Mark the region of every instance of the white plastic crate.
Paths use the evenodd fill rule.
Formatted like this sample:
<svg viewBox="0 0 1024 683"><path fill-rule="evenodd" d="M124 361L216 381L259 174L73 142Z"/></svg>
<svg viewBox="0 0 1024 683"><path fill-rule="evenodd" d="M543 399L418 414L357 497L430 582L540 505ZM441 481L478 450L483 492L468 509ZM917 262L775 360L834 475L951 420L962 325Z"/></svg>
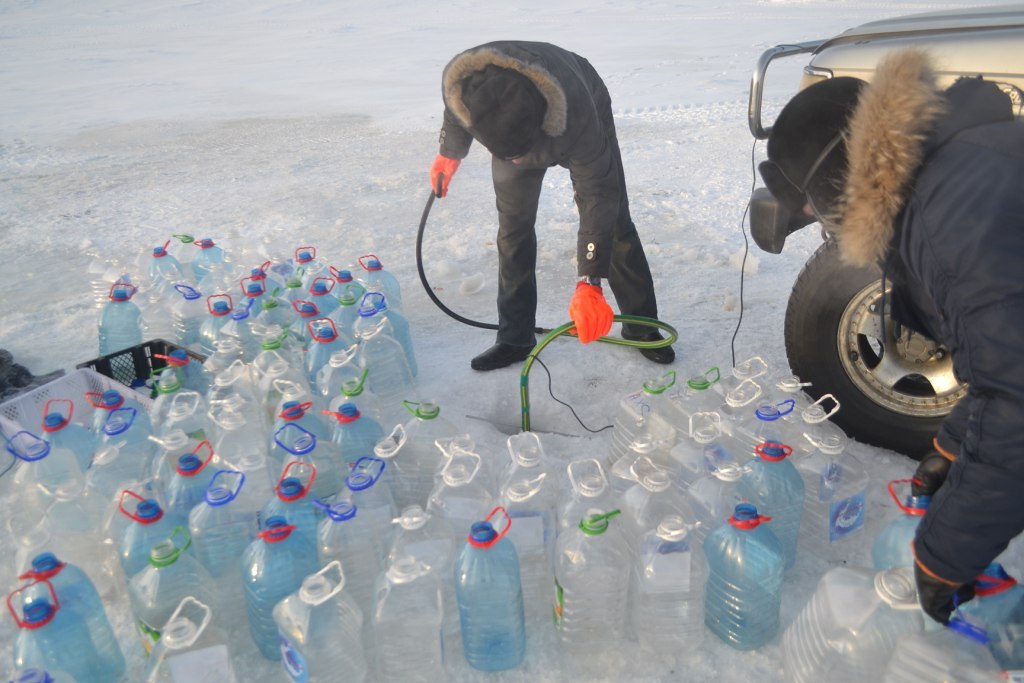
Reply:
<svg viewBox="0 0 1024 683"><path fill-rule="evenodd" d="M28 431L38 436L42 436L41 426L46 404L51 399L70 400L73 404L72 420L87 426L91 424L94 408L85 395L91 392L100 393L112 389L134 398L148 411L152 405L152 399L129 388L120 382L89 369L82 368L70 372L59 378L28 391L0 404L0 430L5 440L22 430ZM0 475L10 469L14 457L4 448L0 460Z"/></svg>

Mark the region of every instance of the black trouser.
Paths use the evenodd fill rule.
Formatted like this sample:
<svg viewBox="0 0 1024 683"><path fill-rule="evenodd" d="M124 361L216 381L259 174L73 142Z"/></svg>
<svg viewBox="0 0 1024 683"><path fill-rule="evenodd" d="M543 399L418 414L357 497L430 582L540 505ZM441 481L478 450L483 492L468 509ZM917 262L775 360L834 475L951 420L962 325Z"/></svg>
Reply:
<svg viewBox="0 0 1024 683"><path fill-rule="evenodd" d="M535 224L541 189L546 169L529 169L492 156L492 174L499 220L497 240L499 271L497 303L499 322L497 342L528 347L535 343L537 289L535 272L537 244ZM622 164L617 141L613 131L609 138L622 191L614 234L608 282L621 314L657 318L657 307L652 278L642 244L630 215ZM623 325L623 334L635 337L646 334L652 329L645 326ZM572 292L560 292L567 305ZM551 320L550 325L562 324Z"/></svg>

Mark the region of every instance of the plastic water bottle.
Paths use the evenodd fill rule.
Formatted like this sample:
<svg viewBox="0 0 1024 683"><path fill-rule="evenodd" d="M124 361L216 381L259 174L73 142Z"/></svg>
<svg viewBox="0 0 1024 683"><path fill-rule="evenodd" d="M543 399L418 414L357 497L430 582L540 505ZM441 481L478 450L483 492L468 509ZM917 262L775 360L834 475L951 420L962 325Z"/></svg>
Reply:
<svg viewBox="0 0 1024 683"><path fill-rule="evenodd" d="M465 544L456 559L454 569L456 599L459 610L464 654L469 665L480 671L499 671L514 668L521 664L525 654L526 642L523 597L516 549L505 536L513 524L502 507L497 507L482 521L473 523ZM493 527L491 520L500 512L505 518L501 533Z"/></svg>
<svg viewBox="0 0 1024 683"><path fill-rule="evenodd" d="M199 331L199 349L205 355L210 356L216 351L215 343L220 339L221 328L229 321L233 306L232 298L226 294L218 294L207 297L206 303L209 316L203 319Z"/></svg>
<svg viewBox="0 0 1024 683"><path fill-rule="evenodd" d="M304 354L308 348L310 341L308 322L322 317L317 306L312 302L304 300L297 300L292 302L292 306L296 313L296 317L288 329L288 334L289 338L295 340Z"/></svg>
<svg viewBox="0 0 1024 683"><path fill-rule="evenodd" d="M132 522L124 527L118 543L118 548L121 565L126 579L130 579L148 566L151 549L159 542L170 537L177 527L181 526L181 519L167 514L155 499L144 499L131 490L123 490L118 507L119 511ZM127 509L128 498L135 499L134 510Z"/></svg>
<svg viewBox="0 0 1024 683"><path fill-rule="evenodd" d="M93 644L86 623L75 611L61 607L51 584L45 580L24 586L8 596L8 606L20 631L14 644L13 660L16 668L37 667L49 670L65 672L81 683L108 683L123 676L123 665L117 678L111 679L105 673L118 670L114 664L103 660Z"/></svg>
<svg viewBox="0 0 1024 683"><path fill-rule="evenodd" d="M52 553L46 552L33 557L31 571L22 577L38 582L48 581L52 587L61 609L75 614L85 625L98 658L97 664L105 668L97 673L103 680L116 681L124 674L126 666L125 658L108 619L103 602L95 586L86 573L76 565L61 561Z"/></svg>
<svg viewBox="0 0 1024 683"><path fill-rule="evenodd" d="M189 529L193 544L192 550L211 577L217 598L211 605L217 614L222 625L232 633L248 638L248 620L242 583L238 578L241 572L241 557L257 533L256 513L241 508L237 500L247 481L244 473L228 470L220 470L214 475L206 492L204 501L194 507L189 516Z"/></svg>
<svg viewBox="0 0 1024 683"><path fill-rule="evenodd" d="M373 630L377 656L377 679L383 683L406 683L412 681L423 683L433 683L446 680L444 645L442 638L443 605L439 578L428 568L414 557L399 557L380 578L373 618Z"/></svg>
<svg viewBox="0 0 1024 683"><path fill-rule="evenodd" d="M116 389L108 389L102 392L86 392L85 397L94 410L90 430L99 437L108 419L110 412L120 408L135 408L137 412L137 419L141 421L148 420L148 413L141 403L135 398L136 394L132 392L123 392Z"/></svg>
<svg viewBox="0 0 1024 683"><path fill-rule="evenodd" d="M800 542L812 555L832 560L838 558L863 528L866 516L866 493L868 478L866 470L853 454L845 451L846 438L838 433L822 440L812 452L795 462L805 484L804 512L800 529Z"/></svg>
<svg viewBox="0 0 1024 683"><path fill-rule="evenodd" d="M362 382L368 370L360 366L357 361L358 346L354 345L346 349L338 350L331 354L326 365L322 367L317 376L315 388L323 403L329 405L338 397L344 384L354 380Z"/></svg>
<svg viewBox="0 0 1024 683"><path fill-rule="evenodd" d="M206 570L191 553L184 552L192 542L185 527L177 527L171 536L156 543L150 550L147 566L128 580L128 594L139 635L147 654L151 652L174 612L183 599L190 596L206 604L211 604L215 597L212 579Z"/></svg>
<svg viewBox="0 0 1024 683"><path fill-rule="evenodd" d="M252 328L252 317L250 313L250 309L243 305L241 305L232 310L228 320L221 326L218 335L218 339L233 338L237 340L242 350L242 358L246 363L251 363L261 351L261 340L257 338Z"/></svg>
<svg viewBox="0 0 1024 683"><path fill-rule="evenodd" d="M374 449L375 456L387 460L393 476L392 483L397 505L400 509L417 504L425 507L434 488L435 476L443 463L435 441L449 439L459 435L459 430L455 425L441 415L441 407L431 401L424 401L420 403L402 402L414 416L405 423L397 426ZM488 512L489 508L477 513L473 516Z"/></svg>
<svg viewBox="0 0 1024 683"><path fill-rule="evenodd" d="M312 433L295 424L286 424L274 434L275 442L286 454L284 468L295 461L313 465L318 473L316 480L312 483L309 495L317 499L328 499L342 490L348 469L343 463L338 447L331 442L319 439Z"/></svg>
<svg viewBox="0 0 1024 683"><path fill-rule="evenodd" d="M411 331L409 323L405 316L395 307L389 306L389 301L383 293L370 291L364 294L357 311L359 318L370 320L386 318L390 326L391 333L395 340L402 346L406 360L413 376L417 376L418 368L413 345ZM360 323L353 321L354 327Z"/></svg>
<svg viewBox="0 0 1024 683"><path fill-rule="evenodd" d="M669 422L679 430L681 436L693 436L692 431L688 432L691 426L690 420L696 413L710 413L722 411L727 401L719 367L713 366L702 373L694 375L679 385L677 390L668 394L663 405L659 407Z"/></svg>
<svg viewBox="0 0 1024 683"><path fill-rule="evenodd" d="M683 489L674 485L667 471L655 467L644 473L640 478L622 497L621 503L623 514L621 520L632 549L637 550L639 539L648 532L656 529L665 517L669 515L679 516L688 524L693 525L696 520L696 516Z"/></svg>
<svg viewBox="0 0 1024 683"><path fill-rule="evenodd" d="M694 536L697 542L702 544L708 534L721 524L721 520L726 519L731 515L736 505L744 501L738 490L739 480L743 476L745 468L733 462L724 462L717 466L713 471L694 481L684 488L695 516Z"/></svg>
<svg viewBox="0 0 1024 683"><path fill-rule="evenodd" d="M457 544L455 534L449 523L439 516L427 514L420 505L407 507L394 521L397 526L390 549L385 559L385 566L390 567L402 557L410 556L437 576L441 584L444 610L444 641L450 645L459 640L459 620L453 582L449 580L452 574ZM550 582L547 587L550 593Z"/></svg>
<svg viewBox="0 0 1024 683"><path fill-rule="evenodd" d="M180 283L173 286L178 296L171 306L171 314L174 331L174 338L177 344L195 350L200 350L200 329L207 315L206 303L200 291L186 284Z"/></svg>
<svg viewBox="0 0 1024 683"><path fill-rule="evenodd" d="M912 573L901 568L877 572L871 569L848 567L833 567L822 576L811 599L783 634L782 643L783 662L787 682L808 683L826 680L837 683L857 683L864 681L880 680L898 639L905 634L919 632L924 629Z"/></svg>
<svg viewBox="0 0 1024 683"><path fill-rule="evenodd" d="M275 291L267 294L263 299L258 310L253 311L255 322L266 327L276 326L280 329L279 336L295 321L296 315L290 303L281 297L279 292Z"/></svg>
<svg viewBox="0 0 1024 683"><path fill-rule="evenodd" d="M663 517L655 528L645 532L637 542L638 551L634 557L631 578L629 604L632 629L641 647L663 657L685 656L698 651L704 632L704 593L707 576L707 568L701 545L695 539L686 520L679 516L670 514Z"/></svg>
<svg viewBox="0 0 1024 683"><path fill-rule="evenodd" d="M367 380L370 390L381 398L386 408L390 406L397 406L415 386L415 377L406 357L405 351L400 342L394 338L390 321L386 318L374 317L362 318L355 324L355 335L360 343L358 355L360 365L372 371Z"/></svg>
<svg viewBox="0 0 1024 683"><path fill-rule="evenodd" d="M210 238L203 238L192 243L201 250L192 258L191 265L195 281L200 282L209 275L218 271L222 268L225 260L225 255L223 250Z"/></svg>
<svg viewBox="0 0 1024 683"><path fill-rule="evenodd" d="M251 635L262 655L271 661L279 661L281 657L277 628L273 616L273 609L276 604L300 588L304 578L319 569L316 550L305 537L291 534L295 528L280 517L274 517L267 520L257 539L250 544L242 556L242 574Z"/></svg>
<svg viewBox="0 0 1024 683"><path fill-rule="evenodd" d="M602 654L616 652L625 638L628 618L628 591L631 560L628 546L617 517L620 513L618 509L603 513L595 509L588 512L575 528L559 535L556 546L554 620L559 641L564 651L572 656L577 665L589 674L604 670L604 675L614 674L621 662L607 660Z"/></svg>
<svg viewBox="0 0 1024 683"><path fill-rule="evenodd" d="M738 493L773 520L772 531L782 545L785 557L785 569L792 567L795 561L804 501L804 482L793 463L787 459L793 450L786 444L768 441L757 445L756 456L745 470L738 483Z"/></svg>
<svg viewBox="0 0 1024 683"><path fill-rule="evenodd" d="M872 557L874 568L878 570L899 567L914 568L914 559L912 544L917 528L931 501L931 497L927 495L913 495L913 490L902 503L896 491L896 486L900 484L909 484L910 480L895 480L888 483L888 491L902 514L882 529L872 545Z"/></svg>
<svg viewBox="0 0 1024 683"><path fill-rule="evenodd" d="M266 457L268 449L264 434L264 427L258 415L253 410L246 410L241 406L223 403L221 399L213 399L209 415L216 429L212 443L215 451L222 462L239 469L241 460L245 455L258 454Z"/></svg>
<svg viewBox="0 0 1024 683"><path fill-rule="evenodd" d="M362 611L345 590L345 577L340 563L335 560L316 573L304 579L299 590L278 603L272 611L279 633L283 669L292 681L308 683L327 683L337 680L343 671L344 679L359 683L367 677L368 669L362 637L364 617Z"/></svg>
<svg viewBox="0 0 1024 683"><path fill-rule="evenodd" d="M309 338L309 345L305 358L305 367L308 380L311 386L315 386L318 374L323 367L328 364L331 356L334 352L349 348L353 343L352 339L339 333L332 319L321 317L308 322Z"/></svg>
<svg viewBox="0 0 1024 683"><path fill-rule="evenodd" d="M533 432L525 432L509 437L506 442L513 461L501 487L499 502L513 522L506 535L515 548L519 558L521 582L526 613L529 620L550 618L550 593L554 578L553 573L554 544L557 531L558 481L545 461L545 455L538 436Z"/></svg>
<svg viewBox="0 0 1024 683"><path fill-rule="evenodd" d="M338 307L328 315L336 324L339 332L343 332L346 336L354 338L355 324L359 317L360 303L366 291L364 287L356 282L351 282L336 285Z"/></svg>
<svg viewBox="0 0 1024 683"><path fill-rule="evenodd" d="M376 445L385 435L383 428L372 416L367 416L362 413L356 403L348 401L342 403L333 411L328 411L335 423L332 429L330 439L339 447L343 462L350 466L363 457L373 454Z"/></svg>
<svg viewBox="0 0 1024 683"><path fill-rule="evenodd" d="M164 356L157 353L156 357L161 358L170 366L177 369L184 389L201 393L208 391L209 385L209 378L204 374L202 363L193 359L185 349L174 349Z"/></svg>
<svg viewBox="0 0 1024 683"><path fill-rule="evenodd" d="M733 517L708 535L703 544L709 572L705 595L705 626L715 635L733 648L740 650L757 649L772 639L779 629L779 615L785 555L781 542L764 523L772 518L759 515L755 505L744 503L736 506Z"/></svg>
<svg viewBox="0 0 1024 683"><path fill-rule="evenodd" d="M137 290L133 285L126 283L115 283L110 287L109 301L102 309L99 325L99 355L103 356L142 344L141 311L132 299Z"/></svg>
<svg viewBox="0 0 1024 683"><path fill-rule="evenodd" d="M621 494L627 490L643 477L645 473L653 469L666 471L671 462L666 446L667 442L656 441L648 431L642 430L635 438L624 455L612 464L608 469L608 478L612 489Z"/></svg>
<svg viewBox="0 0 1024 683"><path fill-rule="evenodd" d="M150 656L147 671L146 683L190 683L201 680L213 680L223 683L236 683L237 679L229 652L227 635L213 621L213 612L210 607L190 595L181 601L168 621Z"/></svg>
<svg viewBox="0 0 1024 683"><path fill-rule="evenodd" d="M152 427L147 415L132 407L121 407L110 412L101 432L98 448L109 446L116 446L125 460L122 464L125 468L124 473L130 476L129 480L140 480L145 477L146 469L156 451L155 444L150 438L153 434Z"/></svg>
<svg viewBox="0 0 1024 683"><path fill-rule="evenodd" d="M630 393L620 400L612 434L608 464L612 465L628 454L631 445L641 433L647 433L653 441L664 441L669 448L676 441L676 429L666 419L666 403L676 380L675 371L670 371L659 377L646 381L641 390Z"/></svg>
<svg viewBox="0 0 1024 683"><path fill-rule="evenodd" d="M307 463L293 461L283 472L275 488L275 495L268 500L259 513L259 519L266 520L276 517L283 517L287 524L295 527L293 534L304 536L312 546L316 544L319 516L308 493L316 477L315 467Z"/></svg>
<svg viewBox="0 0 1024 683"><path fill-rule="evenodd" d="M378 555L383 558L390 547L394 529L393 521L397 514L397 508L393 494L386 478L382 477L386 468L386 463L381 459L370 457L362 457L353 464L345 481L345 488L338 494L337 499L350 502L357 507L364 522L372 528Z"/></svg>
<svg viewBox="0 0 1024 683"><path fill-rule="evenodd" d="M180 390L173 395L167 408L166 416L155 430L155 437L166 438L175 431L181 432L191 439L200 440L206 440L215 433L214 424L210 418L206 400L200 392L194 391Z"/></svg>
<svg viewBox="0 0 1024 683"><path fill-rule="evenodd" d="M23 464L15 471L14 478L15 491L22 492L21 499L33 512L41 516L53 502L55 490L59 487L69 485L84 478L75 454L69 449L55 447L45 440L28 431L19 431L6 440L7 451Z"/></svg>
<svg viewBox="0 0 1024 683"><path fill-rule="evenodd" d="M394 308L402 309L402 301L400 283L392 273L384 268L379 258L374 253L359 257L358 261L364 270L361 279L368 292L378 292L384 295Z"/></svg>
<svg viewBox="0 0 1024 683"><path fill-rule="evenodd" d="M62 399L50 399L45 403L41 427L44 437L54 448L68 449L74 453L78 462L80 470L84 472L88 469L97 443L96 435L81 423L73 421L74 404L72 400ZM60 409L58 404L66 404L66 408Z"/></svg>
<svg viewBox="0 0 1024 683"><path fill-rule="evenodd" d="M295 425L310 433L319 441L332 441L332 434L330 429L320 416L320 411L315 408L312 401L304 401L294 400L289 397L281 403L280 409L276 414L270 434L270 458L282 468L290 453L278 445L276 436L280 430L289 424Z"/></svg>
<svg viewBox="0 0 1024 683"><path fill-rule="evenodd" d="M206 491L216 471L216 466L210 466L214 459L212 447L208 441L203 441L192 451L179 456L174 471L167 482L165 496L168 512L182 520L187 520L192 508L204 500Z"/></svg>
<svg viewBox="0 0 1024 683"><path fill-rule="evenodd" d="M1006 680L1004 673L984 643L986 636L955 616L947 628L911 633L899 639L889 660L882 680L886 683L924 683L934 681L955 681L959 683L993 683Z"/></svg>
<svg viewBox="0 0 1024 683"><path fill-rule="evenodd" d="M429 497L426 509L429 513L441 516L451 525L457 536L461 536L460 530L469 529L475 521L485 517L494 508L495 496L485 483L477 478L481 467L481 456L475 453L456 452L442 470L441 475Z"/></svg>
<svg viewBox="0 0 1024 683"><path fill-rule="evenodd" d="M328 504L317 500L316 505L326 515L319 525L317 540L317 554L321 566L336 560L341 562L346 574L346 591L364 613L371 614L374 607L374 586L384 569L383 558L380 553L380 544L373 527L368 520L361 518L359 509L350 502L344 501Z"/></svg>
<svg viewBox="0 0 1024 683"><path fill-rule="evenodd" d="M1024 589L1013 577L1009 576L1001 564L992 562L975 580L975 598L959 607L960 615L985 630L988 636L988 648L1003 669L1014 672L1024 669Z"/></svg>
<svg viewBox="0 0 1024 683"><path fill-rule="evenodd" d="M230 337L226 337L213 342L214 352L206 358L202 367L208 388L207 395L213 387L213 383L217 376L238 362L245 364L243 357L243 351L237 339Z"/></svg>
<svg viewBox="0 0 1024 683"><path fill-rule="evenodd" d="M567 467L568 480L571 487L570 495L565 498L558 515L559 534L578 525L590 509L610 509L618 504L618 496L614 494L607 482L603 469L598 460L591 458L573 460Z"/></svg>
<svg viewBox="0 0 1024 683"><path fill-rule="evenodd" d="M333 278L320 276L313 279L308 288L309 300L313 302L317 307L322 317L329 317L339 306L339 302L333 291L334 290L335 282Z"/></svg>
<svg viewBox="0 0 1024 683"><path fill-rule="evenodd" d="M669 454L669 469L676 481L683 485L687 485L713 472L725 463L743 466L753 457L753 448L747 447L737 440L727 435L723 430L720 414L716 412L711 413L695 413L690 418L690 435L681 437Z"/></svg>
<svg viewBox="0 0 1024 683"><path fill-rule="evenodd" d="M254 275L240 280L240 286L244 303L244 307L251 314L251 318L256 318L262 309L263 303L269 296L266 287L266 282L265 278L258 275ZM253 269L252 273L260 273L259 269Z"/></svg>
<svg viewBox="0 0 1024 683"><path fill-rule="evenodd" d="M155 379L153 387L156 395L150 410L150 418L152 424L159 425L165 424L171 403L178 392L183 389L183 385L180 374L175 366L169 365L152 372Z"/></svg>

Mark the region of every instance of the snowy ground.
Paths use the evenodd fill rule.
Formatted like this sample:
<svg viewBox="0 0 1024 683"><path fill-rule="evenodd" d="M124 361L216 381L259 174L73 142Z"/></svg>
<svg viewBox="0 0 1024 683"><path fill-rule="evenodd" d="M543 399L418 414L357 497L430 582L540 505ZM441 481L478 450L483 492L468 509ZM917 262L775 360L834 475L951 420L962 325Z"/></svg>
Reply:
<svg viewBox="0 0 1024 683"><path fill-rule="evenodd" d="M517 369L481 374L469 370L469 359L493 342L493 333L459 325L434 308L416 280L415 232L428 194L427 171L437 149L440 68L459 50L497 38L553 41L586 56L606 78L615 106L633 214L654 272L662 319L680 331L675 368L682 376L731 363L730 343L738 316L742 213L753 181L752 142L746 123L747 86L754 61L770 45L819 38L883 16L990 3L858 0L606 1L420 3L401 0L361 3L230 0L215 3L145 0L10 0L0 6L0 252L4 286L0 288L0 344L37 375L97 357L97 318L88 269L95 257L137 274L137 260L175 233L212 237L244 263L289 255L296 246L310 245L339 267L374 252L399 276L420 362L419 397L432 398L496 457L504 457L504 434L476 416L515 428L520 420ZM477 145L454 178L448 198L435 203L427 226L424 251L427 274L442 300L463 315L480 320L494 319L495 222L487 154ZM609 425L619 398L662 371L628 349L559 339L543 353L557 395L572 404L590 427ZM752 251L747 259L743 325L734 345L737 361L759 354L775 369L785 366L781 323L791 282L819 240L809 229L791 239L781 257ZM547 176L539 223L540 324L562 325L573 286L576 216L567 172L553 168ZM709 636L702 651L667 673L653 662L629 662L638 680L774 681L782 679L778 643L751 653L736 653ZM543 436L547 450L561 462L605 450L608 432L592 437L548 395L542 367L530 373L533 427L573 436ZM896 514L883 485L909 475L914 464L902 455L854 443L872 478L867 528L846 560L867 566L871 538ZM782 625L794 618L827 564L805 556L787 576ZM559 678L549 633L532 633L526 666L496 678L509 681ZM796 87L796 66L773 67L768 109L776 112ZM253 680L276 680L273 666L249 672ZM486 285L473 295L460 292L479 274ZM1005 562L1013 575L1024 569L1016 553ZM457 662L454 677L469 680L475 675ZM123 647L136 647L125 622Z"/></svg>

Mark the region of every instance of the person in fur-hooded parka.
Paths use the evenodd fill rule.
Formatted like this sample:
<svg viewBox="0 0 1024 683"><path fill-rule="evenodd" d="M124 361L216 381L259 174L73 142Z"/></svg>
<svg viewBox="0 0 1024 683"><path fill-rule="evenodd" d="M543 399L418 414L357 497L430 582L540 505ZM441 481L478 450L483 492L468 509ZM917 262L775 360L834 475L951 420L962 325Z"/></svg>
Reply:
<svg viewBox="0 0 1024 683"><path fill-rule="evenodd" d="M491 152L493 183L498 213L498 342L470 363L475 370L490 370L524 360L535 344L537 290L535 273L537 238L534 228L545 169L556 165L568 168L579 213L577 284L574 305L582 287L605 310L610 327L612 310L604 302L599 283L606 277L622 314L658 318L653 281L641 242L630 216L625 183L608 90L588 60L553 44L521 41L498 41L475 47L456 55L443 70L444 123L440 135L440 152L431 170L431 186L445 197L449 181L475 139ZM656 331L641 325L623 325L624 338L650 340L662 338ZM664 364L675 360L671 347L640 349L647 358ZM572 316L579 329L584 322Z"/></svg>
<svg viewBox="0 0 1024 683"><path fill-rule="evenodd" d="M935 442L937 451L954 461L918 528L913 547L920 601L930 616L947 622L955 596L969 600L971 583L1024 527L1024 268L1024 125L1016 119L1011 100L996 84L977 78L962 78L944 91L938 89L931 58L919 50L895 52L880 64L871 82L850 95L850 113L842 123L840 162L821 165L827 180L821 192L807 190L791 210L813 211L838 241L842 257L856 265L881 264L887 280L893 283L891 313L895 320L944 344L951 353L956 374L969 391L947 419ZM805 189L816 185L780 145L773 160L769 141L769 159L789 177L799 177ZM814 138L805 131L777 131L792 142ZM825 82L805 89L838 92L844 85ZM822 160L821 150L803 150L809 159Z"/></svg>

